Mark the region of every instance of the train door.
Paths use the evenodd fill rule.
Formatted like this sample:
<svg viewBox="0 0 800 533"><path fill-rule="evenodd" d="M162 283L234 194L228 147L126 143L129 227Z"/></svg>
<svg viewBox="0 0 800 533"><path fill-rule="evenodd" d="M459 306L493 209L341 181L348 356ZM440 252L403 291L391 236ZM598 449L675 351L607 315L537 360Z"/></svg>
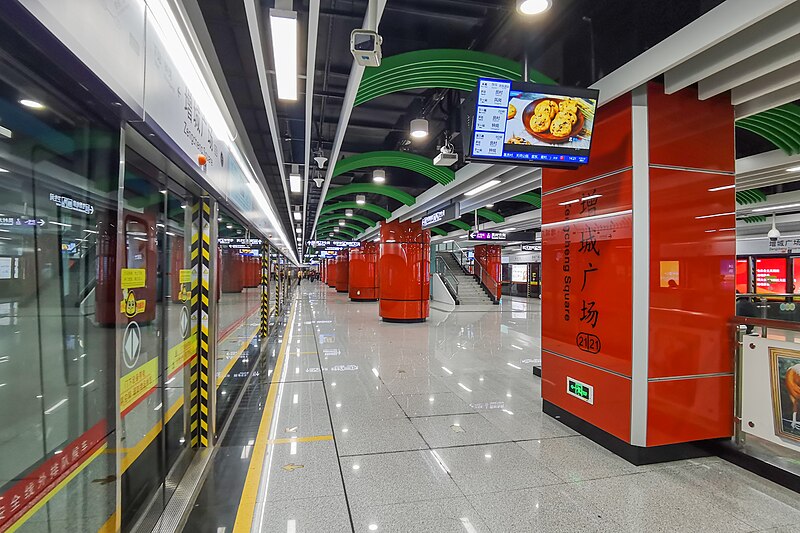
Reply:
<svg viewBox="0 0 800 533"><path fill-rule="evenodd" d="M192 275L188 245L191 241L193 195L132 149L128 148L125 155L125 169L116 256L118 262L113 289L117 303L113 310L120 350L120 397L122 456L121 465L122 531L143 527L150 529L163 511L191 458L188 418L188 367L196 356L197 332L190 313L190 295Z"/></svg>

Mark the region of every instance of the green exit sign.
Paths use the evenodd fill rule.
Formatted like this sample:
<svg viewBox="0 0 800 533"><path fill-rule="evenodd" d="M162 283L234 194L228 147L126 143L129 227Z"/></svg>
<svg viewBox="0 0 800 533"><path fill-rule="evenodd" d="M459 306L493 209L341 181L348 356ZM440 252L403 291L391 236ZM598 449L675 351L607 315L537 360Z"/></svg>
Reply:
<svg viewBox="0 0 800 533"><path fill-rule="evenodd" d="M567 377L567 392L568 394L593 405L593 387L589 385L569 377Z"/></svg>

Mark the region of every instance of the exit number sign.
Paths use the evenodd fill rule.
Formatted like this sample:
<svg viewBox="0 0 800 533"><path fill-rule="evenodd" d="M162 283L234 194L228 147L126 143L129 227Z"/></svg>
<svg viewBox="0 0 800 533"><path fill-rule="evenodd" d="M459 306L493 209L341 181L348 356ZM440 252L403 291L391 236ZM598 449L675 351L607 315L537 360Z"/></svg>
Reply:
<svg viewBox="0 0 800 533"><path fill-rule="evenodd" d="M567 376L567 392L568 394L593 405L593 401L594 397L593 392L593 387Z"/></svg>

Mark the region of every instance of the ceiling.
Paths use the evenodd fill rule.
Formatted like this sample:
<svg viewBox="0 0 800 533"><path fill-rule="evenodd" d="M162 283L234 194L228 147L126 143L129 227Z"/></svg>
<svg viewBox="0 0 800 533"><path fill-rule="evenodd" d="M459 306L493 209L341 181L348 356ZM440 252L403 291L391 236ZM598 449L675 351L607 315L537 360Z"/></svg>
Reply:
<svg viewBox="0 0 800 533"><path fill-rule="evenodd" d="M338 134L343 135L338 159L373 151L401 151L433 158L444 140L444 133L457 134L461 91L450 89L412 89L377 97L353 108L346 125L341 119L353 62L349 49L350 31L364 26L367 0L320 0L314 72L308 72L305 64L310 0L294 0L301 30L298 55L300 95L294 103L273 98L275 113L271 128L244 5L254 1L263 11L273 6L273 0L197 0L233 99L240 114L279 214L289 233L295 233L290 211L304 203L304 195L287 193L288 167L281 173L278 162L303 164L308 151L330 157ZM554 0L552 9L540 17L523 17L516 12L513 0L388 0L380 22L384 59L408 52L433 49L458 49L489 53L522 64L527 53L529 68L563 85L587 87L635 58L718 5L723 0L641 0L637 2L616 2L591 0ZM412 170L386 167L386 184L416 198L437 185L433 180ZM774 145L750 131L737 132L737 149L741 155L752 155L774 150ZM311 240L322 189L310 180L302 235ZM372 168L363 168L330 177L329 193L344 185L371 183ZM530 203L504 200L495 202L491 210L508 219L537 209ZM306 145L305 78L313 75L313 92L310 147ZM429 120L429 137L412 143L409 134L409 121L423 116ZM366 192L366 202L393 212L405 206L400 200ZM268 81L274 87L268 22L262 28L263 49ZM383 217L365 209L356 209L356 214L377 223ZM310 178L326 176L311 160ZM328 202L354 201L355 193ZM466 224L474 222L474 212L461 217ZM531 172L529 192L535 192L535 181ZM458 229L451 224L441 228L447 232ZM460 138L452 142L460 153ZM668 84L672 78L669 72L664 78ZM456 172L464 163L451 168Z"/></svg>

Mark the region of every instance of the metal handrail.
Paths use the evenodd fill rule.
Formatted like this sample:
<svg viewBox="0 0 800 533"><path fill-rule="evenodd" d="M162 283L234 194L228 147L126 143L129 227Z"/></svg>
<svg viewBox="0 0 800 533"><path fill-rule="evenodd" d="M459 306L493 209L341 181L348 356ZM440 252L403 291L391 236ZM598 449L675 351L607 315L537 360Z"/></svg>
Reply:
<svg viewBox="0 0 800 533"><path fill-rule="evenodd" d="M473 264L477 267L475 274L480 282L485 285L490 292L494 300L499 301L500 297L500 292L501 282L494 279L491 275L476 258ZM489 286L489 282L491 282L491 286Z"/></svg>
<svg viewBox="0 0 800 533"><path fill-rule="evenodd" d="M442 280L448 287L455 298L458 299L459 289L459 283L457 277L452 272L442 257L438 256L436 258L436 273L442 275ZM448 278L448 275L452 279L452 283Z"/></svg>

